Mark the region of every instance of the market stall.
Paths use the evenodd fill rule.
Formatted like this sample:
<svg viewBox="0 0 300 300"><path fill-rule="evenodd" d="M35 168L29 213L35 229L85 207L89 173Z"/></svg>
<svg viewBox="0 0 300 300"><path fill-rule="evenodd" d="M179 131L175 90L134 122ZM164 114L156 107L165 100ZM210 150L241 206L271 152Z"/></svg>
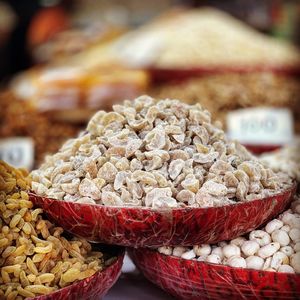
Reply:
<svg viewBox="0 0 300 300"><path fill-rule="evenodd" d="M130 299L300 299L300 197L299 190L300 168L299 142L300 106L300 51L292 41L283 41L273 35L271 23L255 22L249 11L244 21L213 7L196 8L172 6L172 1L155 1L144 6L135 1L126 4L101 1L91 3L45 2L42 11L31 7L40 16L59 12L65 21L63 27L55 26L55 36L39 35L39 43L31 44L32 66L3 82L0 100L0 299L17 300L73 299L107 300ZM270 5L270 16L267 7L258 7L254 10L271 18L278 7ZM261 33L248 24L260 24Z"/></svg>

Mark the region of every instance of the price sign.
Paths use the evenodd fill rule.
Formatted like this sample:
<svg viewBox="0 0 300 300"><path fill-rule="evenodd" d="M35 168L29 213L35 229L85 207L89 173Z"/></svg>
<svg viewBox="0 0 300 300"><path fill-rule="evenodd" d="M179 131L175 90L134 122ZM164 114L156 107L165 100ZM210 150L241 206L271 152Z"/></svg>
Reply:
<svg viewBox="0 0 300 300"><path fill-rule="evenodd" d="M227 116L227 122L228 138L240 141L242 144L253 145L281 145L289 143L293 140L293 119L290 110L278 108L248 108L230 112Z"/></svg>
<svg viewBox="0 0 300 300"><path fill-rule="evenodd" d="M0 139L0 159L15 167L24 167L30 170L33 166L34 162L34 141L30 138L7 138L3 139Z"/></svg>

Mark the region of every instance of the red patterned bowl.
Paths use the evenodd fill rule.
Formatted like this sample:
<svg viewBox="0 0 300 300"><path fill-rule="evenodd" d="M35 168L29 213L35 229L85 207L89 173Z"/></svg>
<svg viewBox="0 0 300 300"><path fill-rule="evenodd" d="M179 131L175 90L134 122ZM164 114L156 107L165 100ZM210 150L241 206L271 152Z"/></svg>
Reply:
<svg viewBox="0 0 300 300"><path fill-rule="evenodd" d="M243 299L252 300L269 299L300 299L300 275L285 273L279 273L238 268L234 268L226 266L210 264L193 260L187 260L172 256L167 256L152 250L146 249L130 249L129 253L134 262L144 275L148 279L178 299L196 300L203 299Z"/></svg>
<svg viewBox="0 0 300 300"><path fill-rule="evenodd" d="M243 66L237 67L233 66L231 67L227 66L205 67L198 67L182 69L176 68L149 68L148 71L151 77L154 82L161 83L171 81L180 81L188 79L193 77L197 77L216 74L233 73L245 74L249 73L270 72L274 73L288 76L297 77L300 75L300 64L293 67L289 66L266 66L262 65L260 66Z"/></svg>
<svg viewBox="0 0 300 300"><path fill-rule="evenodd" d="M296 187L294 186L284 192L267 198L220 207L202 208L186 208L164 209L159 210L142 207L138 208L128 207L118 207L82 204L57 200L41 197L31 193L30 198L36 206L43 208L49 219L58 224L71 233L85 238L91 241L134 247L158 247L162 245L189 245L205 243L215 243L219 241L232 239L253 230L283 211L291 201Z"/></svg>
<svg viewBox="0 0 300 300"><path fill-rule="evenodd" d="M279 149L283 146L281 145L257 145L243 144L248 150L254 154L259 155L267 152L271 152Z"/></svg>
<svg viewBox="0 0 300 300"><path fill-rule="evenodd" d="M123 260L125 251L119 248L115 247L114 248L110 247L108 251L110 253L117 256L117 260L104 270L96 273L92 276L83 280L77 282L71 285L64 288L58 290L50 294L36 297L31 300L89 300L102 299L102 298L114 284L117 280L121 273L121 269L123 264Z"/></svg>

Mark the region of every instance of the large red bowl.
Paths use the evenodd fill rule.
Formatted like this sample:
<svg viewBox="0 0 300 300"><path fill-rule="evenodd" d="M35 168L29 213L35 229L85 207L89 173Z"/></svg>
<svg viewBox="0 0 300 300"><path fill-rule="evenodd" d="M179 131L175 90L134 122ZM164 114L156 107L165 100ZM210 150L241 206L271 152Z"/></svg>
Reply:
<svg viewBox="0 0 300 300"><path fill-rule="evenodd" d="M152 250L146 249L130 249L130 255L136 265L145 276L149 280L163 289L175 297L181 299L195 300L204 299L245 299L249 300L274 299L300 299L300 275L295 274L260 271L210 264L193 260L185 260L177 257L164 255Z"/></svg>
<svg viewBox="0 0 300 300"><path fill-rule="evenodd" d="M283 192L267 198L220 207L202 208L195 208L157 209L125 207L118 207L82 204L56 200L38 196L30 192L30 198L36 206L43 208L49 219L58 224L71 233L85 238L91 241L134 247L158 247L162 245L191 245L203 243L214 243L224 240L232 239L258 227L284 210L291 201L295 191L296 186Z"/></svg>
<svg viewBox="0 0 300 300"><path fill-rule="evenodd" d="M31 299L34 300L89 300L102 299L102 298L114 284L120 276L125 251L121 249L115 249L115 253L113 255L117 255L117 260L105 269L96 273L92 276L83 280L77 282L71 285L56 291L47 295L39 296Z"/></svg>

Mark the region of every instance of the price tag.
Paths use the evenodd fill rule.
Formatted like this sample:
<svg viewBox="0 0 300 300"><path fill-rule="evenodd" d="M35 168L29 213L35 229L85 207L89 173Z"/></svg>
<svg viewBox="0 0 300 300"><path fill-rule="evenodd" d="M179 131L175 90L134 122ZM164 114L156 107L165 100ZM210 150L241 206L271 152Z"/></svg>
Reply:
<svg viewBox="0 0 300 300"><path fill-rule="evenodd" d="M290 110L278 108L249 108L245 109L242 109L231 112L227 115L227 123L228 137L233 140L237 140L243 144L250 145L281 145L289 143L293 140L293 119Z"/></svg>
<svg viewBox="0 0 300 300"><path fill-rule="evenodd" d="M22 167L29 169L32 169L34 162L34 141L30 138L21 138L10 138L0 139L0 159L17 168Z"/></svg>

